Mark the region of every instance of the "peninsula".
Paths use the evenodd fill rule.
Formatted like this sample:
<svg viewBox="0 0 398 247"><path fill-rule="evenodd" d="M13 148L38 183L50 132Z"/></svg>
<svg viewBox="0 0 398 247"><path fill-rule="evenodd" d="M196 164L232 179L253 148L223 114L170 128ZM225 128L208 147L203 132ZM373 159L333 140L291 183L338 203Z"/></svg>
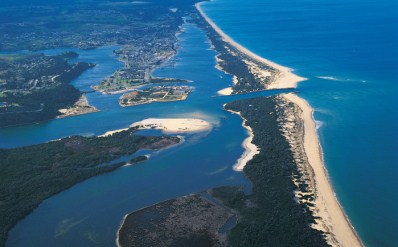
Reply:
<svg viewBox="0 0 398 247"><path fill-rule="evenodd" d="M0 208L0 217L2 221L0 232L0 247L4 244L8 231L20 220L30 213L44 200L74 185L91 177L113 171L125 165L126 162L113 163L113 161L124 155L130 155L141 149L152 149L156 150L171 146L180 142L180 138L171 136L143 136L135 134L138 128L129 128L129 129L101 137L89 137L73 136L50 142L31 146L11 149L0 149L0 183L1 187L0 194L1 201ZM140 161L144 159L136 159L129 162Z"/></svg>
<svg viewBox="0 0 398 247"><path fill-rule="evenodd" d="M95 66L95 64L81 62L75 63L70 63L71 60L78 57L78 54L74 52L66 52L58 55L49 56L39 53L35 54L8 54L0 55L0 103L0 127L38 122L50 119L57 117L83 114L98 111L95 108L90 106L84 94L70 84L71 81L79 76L85 71Z"/></svg>

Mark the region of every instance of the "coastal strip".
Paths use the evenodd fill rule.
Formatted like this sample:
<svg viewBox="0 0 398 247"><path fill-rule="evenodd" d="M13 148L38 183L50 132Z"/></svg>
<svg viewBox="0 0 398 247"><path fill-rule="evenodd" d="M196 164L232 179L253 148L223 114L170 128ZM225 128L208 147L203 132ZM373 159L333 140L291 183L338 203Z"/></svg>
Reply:
<svg viewBox="0 0 398 247"><path fill-rule="evenodd" d="M288 68L266 59L254 53L238 43L220 29L204 12L201 7L204 2L194 4L200 14L205 20L218 34L222 39L222 40L235 48L239 51L252 59L277 71L276 76L272 77L272 80L266 85L264 89L277 89L296 88L298 83L307 79L296 75L292 73L292 69ZM254 64L250 61L244 61L249 68L250 72L258 78L264 79L265 78L270 77L270 71L264 69ZM224 95L228 95L232 93L230 89L226 89L228 90L219 91L219 94ZM221 58L217 58L217 61L220 62ZM234 86L236 86L235 79L234 81ZM219 68L221 66L216 66Z"/></svg>
<svg viewBox="0 0 398 247"><path fill-rule="evenodd" d="M346 246L348 247L363 246L360 240L344 212L336 197L328 177L326 169L324 165L322 152L316 129L316 124L313 117L313 110L307 102L303 99L294 94L282 94L283 98L297 105L301 110L300 116L303 123L304 133L303 142L306 155L308 161L313 170L315 182L315 205L316 209L315 214L322 218L323 225L332 233L335 240L337 241L336 246Z"/></svg>
<svg viewBox="0 0 398 247"><path fill-rule="evenodd" d="M351 225L343 210L338 202L327 176L327 172L323 163L321 148L318 139L315 122L312 115L313 110L306 101L293 94L288 94L283 96L284 99L298 106L301 110L301 115L297 118L293 117L293 122L287 123L295 126L300 119L303 123L301 134L293 137L284 135L289 142L294 141L294 147L304 147L304 153L300 157L306 159L313 171L306 171L313 181L312 184L313 189L311 193L305 192L301 194L306 198L309 194L314 193L315 199L315 210L310 201L307 206L312 210L314 214L322 219L320 224L313 224L314 228L325 232L328 243L334 246L363 246ZM243 53L252 59L256 61L278 70L277 76L272 77L272 80L267 84L265 89L295 88L299 82L306 79L293 74L290 68L285 67L263 58L243 47L226 34L204 13L201 7L202 2L195 5L200 14L222 39L226 43L236 48L239 52ZM246 141L253 141L252 131L248 129L250 137L243 142L246 149L245 153L233 168L240 171L255 155L247 156L250 151ZM249 61L244 61L248 66L251 74L259 73L265 76L274 71L261 70ZM234 86L219 91L218 95L229 95L233 93L236 84L234 80ZM242 126L246 128L247 120L238 113L244 121ZM217 62L222 64L224 61L218 57L216 57ZM303 136L303 140L298 140L298 136ZM223 68L219 64L217 68ZM282 112L287 109L281 109ZM258 77L254 76L257 81ZM292 150L293 152L298 150Z"/></svg>

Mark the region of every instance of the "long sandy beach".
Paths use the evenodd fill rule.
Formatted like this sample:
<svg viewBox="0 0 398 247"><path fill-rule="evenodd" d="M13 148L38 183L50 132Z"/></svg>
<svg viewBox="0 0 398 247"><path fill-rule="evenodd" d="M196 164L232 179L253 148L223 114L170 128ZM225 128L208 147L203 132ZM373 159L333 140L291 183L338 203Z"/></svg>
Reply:
<svg viewBox="0 0 398 247"><path fill-rule="evenodd" d="M201 7L202 2L195 4L196 8L202 16L213 28L222 38L226 42L233 46L243 53L255 60L268 66L278 70L279 74L276 79L269 84L266 89L279 89L292 88L296 88L298 82L306 80L307 79L296 75L292 73L292 69L288 68L266 59L254 53L241 45L235 41L221 30L203 11ZM230 94L230 90L228 89L224 91L219 91L219 94L226 95Z"/></svg>
<svg viewBox="0 0 398 247"><path fill-rule="evenodd" d="M300 98L294 94L285 94L285 99L294 103L302 110L302 119L304 123L304 148L310 164L314 171L314 176L316 187L316 199L315 204L317 216L321 217L323 222L332 234L335 241L331 244L334 246L344 246L348 247L363 246L345 214L336 197L328 178L327 172L323 162L322 153L316 130L316 125L313 116L313 110L305 100ZM238 49L239 51L256 60L280 71L279 76L266 89L296 88L297 83L306 79L293 74L291 69L280 65L259 56L236 42L222 31L203 11L201 7L201 3L196 3L196 7L202 16L222 38L226 42ZM252 132L248 129L250 136L245 140L243 144L246 150L244 154L234 167L235 170L242 170L248 161L255 155L257 151L256 147L251 147L250 145L253 137ZM222 95L227 95L231 93L232 89L228 88L217 92Z"/></svg>
<svg viewBox="0 0 398 247"><path fill-rule="evenodd" d="M292 93L282 95L285 99L297 105L302 111L301 115L304 125L304 148L309 162L314 172L316 191L315 207L317 216L321 217L322 221L334 236L334 239L339 243L331 243L336 246L344 246L349 247L362 246L362 244L350 223L336 197L328 177L326 169L324 165L321 149L316 129L316 124L313 118L313 110L305 100Z"/></svg>

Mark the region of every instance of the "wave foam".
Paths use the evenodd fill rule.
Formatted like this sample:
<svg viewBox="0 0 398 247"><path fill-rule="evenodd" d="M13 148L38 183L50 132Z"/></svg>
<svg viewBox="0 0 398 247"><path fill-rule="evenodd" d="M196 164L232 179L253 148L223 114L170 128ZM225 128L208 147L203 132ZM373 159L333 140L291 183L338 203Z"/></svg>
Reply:
<svg viewBox="0 0 398 247"><path fill-rule="evenodd" d="M320 128L324 125L324 122L316 120L315 119L316 127L317 130Z"/></svg>
<svg viewBox="0 0 398 247"><path fill-rule="evenodd" d="M317 76L315 77L320 79L334 81L349 82L349 81L356 82L360 82L364 83L368 82L366 80L352 79L344 79L331 76Z"/></svg>
<svg viewBox="0 0 398 247"><path fill-rule="evenodd" d="M318 78L326 80L339 81L340 81L342 80L332 76L315 76Z"/></svg>

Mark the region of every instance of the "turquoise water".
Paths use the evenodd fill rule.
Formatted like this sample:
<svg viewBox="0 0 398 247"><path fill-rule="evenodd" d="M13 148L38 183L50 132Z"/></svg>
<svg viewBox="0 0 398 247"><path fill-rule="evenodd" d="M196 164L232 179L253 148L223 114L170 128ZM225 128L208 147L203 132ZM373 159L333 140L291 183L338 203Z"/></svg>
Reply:
<svg viewBox="0 0 398 247"><path fill-rule="evenodd" d="M176 57L165 66L155 71L155 75L185 78L193 81L190 85L196 88L186 101L158 104L153 104L124 108L118 106L117 100L120 95L89 94L89 100L102 111L91 114L49 121L37 124L0 129L0 146L5 147L19 146L51 140L74 134L82 134L86 135L101 134L109 130L128 127L132 123L148 117L190 117L201 118L211 122L214 126L211 132L185 136L185 142L180 145L160 152L140 151L141 155L151 153L151 159L137 165L124 167L114 172L89 179L45 201L32 213L11 230L7 246L112 246L115 242L116 232L124 215L137 209L171 198L196 192L223 185L244 185L246 190L250 190L250 185L242 173L233 172L232 167L243 152L242 142L248 135L242 127L242 120L236 115L223 111L222 105L232 99L250 97L250 95L227 97L214 97L217 91L231 84L231 77L215 69L215 52L211 50L204 33L191 24L184 24L185 32L179 36L181 47ZM91 83L95 84L105 76L109 74L120 65L112 54L113 46L101 49L86 51L78 51L81 55L80 60L85 61L89 57L91 62L99 63L97 71L89 70L72 83L82 89ZM259 93L255 95L270 95L279 91ZM56 53L61 50L50 51Z"/></svg>
<svg viewBox="0 0 398 247"><path fill-rule="evenodd" d="M262 56L279 63L295 69L298 74L310 79L298 85L299 95L308 100L315 110L315 116L320 128L319 133L329 174L338 197L359 235L367 246L397 246L396 234L398 230L398 200L397 196L398 182L398 132L396 128L398 120L398 108L396 102L398 95L398 2L393 0L370 1L348 0L299 0L246 0L217 0L203 4L203 9L226 33L243 45Z"/></svg>

